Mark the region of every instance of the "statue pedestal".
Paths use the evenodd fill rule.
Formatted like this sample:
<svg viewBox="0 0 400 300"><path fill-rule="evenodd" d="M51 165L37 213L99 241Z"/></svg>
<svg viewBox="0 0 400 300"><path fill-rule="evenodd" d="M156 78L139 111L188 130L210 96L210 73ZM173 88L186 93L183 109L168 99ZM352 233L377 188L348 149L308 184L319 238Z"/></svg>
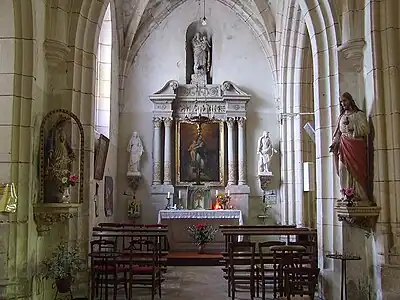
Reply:
<svg viewBox="0 0 400 300"><path fill-rule="evenodd" d="M207 83L207 74L192 74L191 77L191 84L200 85L206 85Z"/></svg>
<svg viewBox="0 0 400 300"><path fill-rule="evenodd" d="M258 175L260 183L260 187L264 192L268 190L268 186L272 181L274 174L273 176L272 172L261 172L263 173L258 173Z"/></svg>
<svg viewBox="0 0 400 300"><path fill-rule="evenodd" d="M135 194L139 185L140 181L142 177L142 176L140 172L128 172L127 175L129 186L132 190L133 194Z"/></svg>
<svg viewBox="0 0 400 300"><path fill-rule="evenodd" d="M369 232L374 229L376 223L379 216L379 213L381 208L377 206L370 206L372 205L366 206L355 206L337 205L335 208L339 221L344 221L350 225L358 227L363 229Z"/></svg>

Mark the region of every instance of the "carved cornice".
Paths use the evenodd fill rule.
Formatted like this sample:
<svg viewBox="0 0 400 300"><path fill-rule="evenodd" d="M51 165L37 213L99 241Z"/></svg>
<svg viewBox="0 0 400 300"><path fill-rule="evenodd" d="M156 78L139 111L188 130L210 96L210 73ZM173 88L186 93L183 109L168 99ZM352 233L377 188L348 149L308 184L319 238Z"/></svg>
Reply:
<svg viewBox="0 0 400 300"><path fill-rule="evenodd" d="M56 68L67 61L67 57L69 53L71 50L68 46L68 45L62 42L54 40L49 39L45 39L44 46L45 56L47 60L48 65L52 68Z"/></svg>
<svg viewBox="0 0 400 300"><path fill-rule="evenodd" d="M350 225L361 228L367 231L368 233L372 231L375 227L381 208L377 206L361 206L349 207L342 205L334 207L338 216L338 220L347 222Z"/></svg>
<svg viewBox="0 0 400 300"><path fill-rule="evenodd" d="M34 213L34 220L37 226L37 230L39 235L43 235L49 231L55 224L64 222L65 221L76 216L77 215L80 204L76 203L44 203L40 204L34 205L33 209Z"/></svg>

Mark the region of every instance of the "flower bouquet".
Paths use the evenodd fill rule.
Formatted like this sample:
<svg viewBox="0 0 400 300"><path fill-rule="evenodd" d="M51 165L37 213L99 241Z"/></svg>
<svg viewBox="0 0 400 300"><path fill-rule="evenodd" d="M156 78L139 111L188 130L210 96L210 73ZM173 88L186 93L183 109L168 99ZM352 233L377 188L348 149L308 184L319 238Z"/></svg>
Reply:
<svg viewBox="0 0 400 300"><path fill-rule="evenodd" d="M203 253L205 244L210 242L214 240L217 229L213 228L213 226L206 224L201 223L195 225L189 226L187 230L189 235L193 240L198 247L199 253Z"/></svg>
<svg viewBox="0 0 400 300"><path fill-rule="evenodd" d="M353 188L343 188L341 192L342 192L343 198L343 202L345 202L347 207L351 207L354 206L355 196L356 196L355 192Z"/></svg>
<svg viewBox="0 0 400 300"><path fill-rule="evenodd" d="M218 194L217 197L216 202L220 204L221 205L223 209L227 209L229 205L230 201L230 196L228 195L222 194Z"/></svg>
<svg viewBox="0 0 400 300"><path fill-rule="evenodd" d="M61 183L63 187L63 193L61 201L64 203L68 203L69 202L71 198L70 191L70 187L75 185L78 181L78 177L75 175L70 174L70 175L62 177L61 179Z"/></svg>

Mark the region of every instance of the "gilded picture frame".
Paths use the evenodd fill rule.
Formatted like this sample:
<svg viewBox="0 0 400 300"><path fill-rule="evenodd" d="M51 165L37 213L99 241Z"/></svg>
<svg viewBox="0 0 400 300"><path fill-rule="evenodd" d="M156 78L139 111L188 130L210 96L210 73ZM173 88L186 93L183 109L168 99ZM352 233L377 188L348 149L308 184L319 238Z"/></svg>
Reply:
<svg viewBox="0 0 400 300"><path fill-rule="evenodd" d="M223 121L217 120L209 123L205 123L201 125L202 138L204 139L204 156L202 162L203 167L200 179L200 183L212 186L224 186L225 182L225 160L224 151L225 129ZM192 151L190 151L191 147L196 141L198 134L198 125L192 122L185 120L179 120L176 124L176 158L177 162L176 167L176 181L178 186L188 186L196 183L197 177L192 163L196 154Z"/></svg>

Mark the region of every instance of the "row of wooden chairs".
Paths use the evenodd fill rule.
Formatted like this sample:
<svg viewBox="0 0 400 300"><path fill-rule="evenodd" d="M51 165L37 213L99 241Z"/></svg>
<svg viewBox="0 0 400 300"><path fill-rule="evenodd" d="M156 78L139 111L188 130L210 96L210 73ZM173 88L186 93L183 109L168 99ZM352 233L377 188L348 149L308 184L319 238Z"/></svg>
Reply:
<svg viewBox="0 0 400 300"><path fill-rule="evenodd" d="M100 297L100 299L108 299L109 295L109 289L111 286L113 293L113 299L117 299L117 292L120 287L124 287L125 299L132 299L133 295L133 288L146 286L151 288L152 300L157 293L161 298L161 285L164 279L163 274L166 266L167 244L167 236L168 228L165 226L145 225L139 226L132 224L103 223L98 226L93 228L93 239L91 242L91 300Z"/></svg>
<svg viewBox="0 0 400 300"><path fill-rule="evenodd" d="M295 228L291 226L219 226L225 238L226 251L223 253L224 265L223 270L228 283L228 295L234 299L236 292L243 290L236 288L245 286L250 292L251 299L259 295L259 290L261 286L263 300L266 296L266 286L272 287L274 298L283 297L290 298L289 287L293 288L297 286L286 283L293 275L297 271L303 275L308 270L312 275L307 282L311 282L309 293L311 294L315 293L316 279L319 269L317 268L316 239L316 231L305 228ZM265 237L270 236L270 238L279 236L278 240L262 242L258 244L250 242L251 237L255 235ZM287 256L293 260L291 264L287 264ZM245 241L239 243L239 234ZM296 273L298 280L300 275ZM308 292L308 288L302 289Z"/></svg>

